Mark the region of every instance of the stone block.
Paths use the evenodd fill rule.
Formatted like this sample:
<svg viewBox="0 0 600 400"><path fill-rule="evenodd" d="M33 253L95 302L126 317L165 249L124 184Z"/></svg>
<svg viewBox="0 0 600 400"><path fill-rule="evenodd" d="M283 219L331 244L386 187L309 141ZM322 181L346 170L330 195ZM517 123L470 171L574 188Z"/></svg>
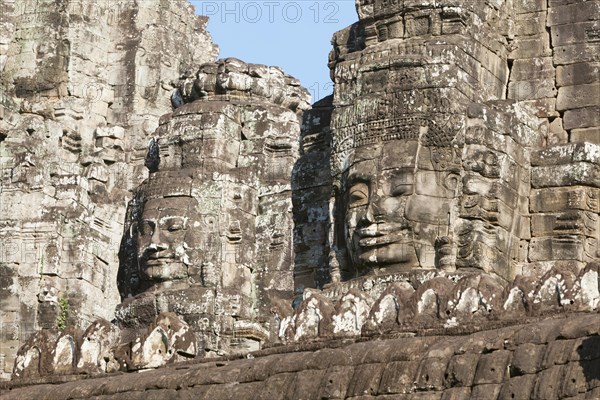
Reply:
<svg viewBox="0 0 600 400"><path fill-rule="evenodd" d="M366 350L365 346L355 345L347 347L342 350L324 348L312 353L314 356L308 364L312 368L324 369L336 366L353 366L359 364L359 360L365 355Z"/></svg>
<svg viewBox="0 0 600 400"><path fill-rule="evenodd" d="M577 162L570 165L543 166L533 168L531 178L532 187L537 188L548 187L585 185L584 186L600 187L600 165L594 164L587 162Z"/></svg>
<svg viewBox="0 0 600 400"><path fill-rule="evenodd" d="M593 84L589 84L572 86L566 86L559 88L556 106L557 110L561 111L569 109L573 109L600 105L600 83Z"/></svg>
<svg viewBox="0 0 600 400"><path fill-rule="evenodd" d="M600 43L595 42L591 43L585 42L587 43L580 43L554 47L554 65L566 65L575 63L590 62L596 62L600 61Z"/></svg>
<svg viewBox="0 0 600 400"><path fill-rule="evenodd" d="M398 339L390 348L389 353L389 361L408 361L419 360L418 354L425 353L430 346L436 341L429 337L421 337L419 338L413 338L409 340L405 338Z"/></svg>
<svg viewBox="0 0 600 400"><path fill-rule="evenodd" d="M595 83L600 81L600 62L584 62L558 66L556 69L556 83L558 87L567 86L587 84Z"/></svg>
<svg viewBox="0 0 600 400"><path fill-rule="evenodd" d="M552 7L548 10L548 18L547 25L552 26L566 24L573 24L579 22L583 22L596 19L600 12L600 1L596 0L591 0L589 1L579 2L571 4L559 5Z"/></svg>
<svg viewBox="0 0 600 400"><path fill-rule="evenodd" d="M512 360L508 370L511 377L516 377L527 374L536 374L541 368L541 362L547 348L543 345L538 345L530 343L526 343L517 347L514 351Z"/></svg>
<svg viewBox="0 0 600 400"><path fill-rule="evenodd" d="M553 79L555 74L555 68L553 65L552 57L534 57L536 58L519 59L514 60L511 71L510 77L510 81L521 81L542 80Z"/></svg>
<svg viewBox="0 0 600 400"><path fill-rule="evenodd" d="M230 368L223 368L227 366L223 366L218 368L196 368L188 370L183 377L183 381L188 385L193 386L197 386L219 384L223 384L240 381L240 374L238 369Z"/></svg>
<svg viewBox="0 0 600 400"><path fill-rule="evenodd" d="M479 400L496 400L502 387L500 384L484 384L478 385L473 387L471 393L471 398Z"/></svg>
<svg viewBox="0 0 600 400"><path fill-rule="evenodd" d="M279 397L285 398L289 396L289 392L295 378L295 374L291 373L286 373L282 374L278 374L270 377L265 381L263 386L259 393L255 394L254 395L256 399L267 400L273 399Z"/></svg>
<svg viewBox="0 0 600 400"><path fill-rule="evenodd" d="M574 129L572 130L570 136L570 142L587 142L596 144L600 145L600 127L592 127L594 128Z"/></svg>
<svg viewBox="0 0 600 400"><path fill-rule="evenodd" d="M544 33L546 28L546 11L536 11L534 12L527 12L519 15L515 23L515 34L518 36L536 35L537 34Z"/></svg>
<svg viewBox="0 0 600 400"><path fill-rule="evenodd" d="M571 362L564 366L564 378L559 392L560 398L568 398L576 396L587 391L587 378L582 364L578 362Z"/></svg>
<svg viewBox="0 0 600 400"><path fill-rule="evenodd" d="M356 396L375 395L377 394L385 364L363 364L355 367L354 374L348 386L346 397Z"/></svg>
<svg viewBox="0 0 600 400"><path fill-rule="evenodd" d="M471 387L457 387L444 390L442 395L441 400L460 400L464 399L471 398Z"/></svg>
<svg viewBox="0 0 600 400"><path fill-rule="evenodd" d="M595 164L600 164L600 146L589 143L569 143L567 144L557 145L540 150L531 152L531 166L547 166L569 164L579 162L583 162Z"/></svg>
<svg viewBox="0 0 600 400"><path fill-rule="evenodd" d="M531 398L535 400L546 400L559 399L559 394L560 386L563 380L564 373L563 371L564 367L561 365L554 365L538 374L536 384Z"/></svg>
<svg viewBox="0 0 600 400"><path fill-rule="evenodd" d="M383 371L379 388L377 393L384 394L389 394L410 393L414 384L416 373L419 365L419 361L398 361L388 363Z"/></svg>
<svg viewBox="0 0 600 400"><path fill-rule="evenodd" d="M540 237L558 235L580 235L593 237L597 235L596 228L598 221L598 214L584 211L569 210L568 211L551 214L537 214L532 216L531 221L531 232L533 237Z"/></svg>
<svg viewBox="0 0 600 400"><path fill-rule="evenodd" d="M308 367L313 362L317 362L318 357L313 356L317 353L301 352L295 352L280 358L276 364L276 370L278 373L289 372L296 372ZM321 365L322 369L326 366Z"/></svg>
<svg viewBox="0 0 600 400"><path fill-rule="evenodd" d="M514 42L515 49L510 52L509 59L523 59L545 57L552 56L552 50L550 47L550 41L549 36L546 32L532 36L518 37Z"/></svg>
<svg viewBox="0 0 600 400"><path fill-rule="evenodd" d="M541 212L557 212L568 209L573 210L581 210L595 212L600 212L600 190L586 187L561 187L557 188L533 189L530 199L530 211L534 213Z"/></svg>
<svg viewBox="0 0 600 400"><path fill-rule="evenodd" d="M554 84L554 77L546 79L534 79L526 81L512 81L509 83L508 98L520 101L538 99L551 98L556 96L557 91Z"/></svg>
<svg viewBox="0 0 600 400"><path fill-rule="evenodd" d="M278 364L278 357L273 358L260 358L254 359L248 363L247 368L242 369L239 374L238 379L239 382L264 381L272 374L274 369L274 365Z"/></svg>
<svg viewBox="0 0 600 400"><path fill-rule="evenodd" d="M363 347L363 356L355 353L354 360L359 360L363 364L382 363L386 363L390 361L390 354L389 347L387 344L380 342L374 341L368 345ZM348 293L342 298L342 302L348 301L356 305L360 303L360 307L367 309L371 308L371 302L370 295L363 292L355 292L353 293ZM341 306L338 310L339 311L343 309Z"/></svg>
<svg viewBox="0 0 600 400"><path fill-rule="evenodd" d="M521 376L517 376L510 379L503 384L497 400L530 399L530 396L534 389L536 379L536 375L525 375Z"/></svg>
<svg viewBox="0 0 600 400"><path fill-rule="evenodd" d="M462 386L469 387L472 385L479 359L479 354L466 353L466 354L455 355L450 361L445 376L445 386L448 387Z"/></svg>
<svg viewBox="0 0 600 400"><path fill-rule="evenodd" d="M444 386L444 374L448 365L448 359L442 358L424 358L421 362L416 376L415 383L417 390L428 391L434 390L439 392Z"/></svg>
<svg viewBox="0 0 600 400"><path fill-rule="evenodd" d="M543 368L546 369L550 368L555 365L562 365L566 364L569 360L572 352L576 344L576 340L572 339L570 340L555 340L549 343L543 358L542 365Z"/></svg>
<svg viewBox="0 0 600 400"><path fill-rule="evenodd" d="M577 236L579 237L567 237L563 238L557 237L532 238L529 247L529 261L542 261L565 260L584 261L586 260L585 251L586 246L585 237Z"/></svg>
<svg viewBox="0 0 600 400"><path fill-rule="evenodd" d="M291 394L290 398L297 399L307 399L317 398L320 388L319 383L322 382L323 376L326 372L323 370L305 370L297 372L294 384L293 391L290 392Z"/></svg>
<svg viewBox="0 0 600 400"><path fill-rule="evenodd" d="M319 398L345 398L349 386L354 374L354 367L350 366L335 366L327 369L320 383Z"/></svg>
<svg viewBox="0 0 600 400"><path fill-rule="evenodd" d="M547 2L543 0L518 0L514 2L514 7L518 15L519 14L524 14L534 12L547 10Z"/></svg>
<svg viewBox="0 0 600 400"><path fill-rule="evenodd" d="M555 47L579 43L583 43L597 41L600 34L600 20L592 21L562 25L552 26L551 31L552 45Z"/></svg>
<svg viewBox="0 0 600 400"><path fill-rule="evenodd" d="M489 384L498 384L502 383L507 373L507 367L511 358L511 351L499 350L488 354L483 354L479 359L473 383L476 385Z"/></svg>
<svg viewBox="0 0 600 400"><path fill-rule="evenodd" d="M236 399L257 398L264 386L264 382L251 382L238 385L233 384L223 385L215 385L204 387L193 388L191 394L191 399L200 399L223 400ZM185 396L185 390L183 391L179 391L178 394L181 393Z"/></svg>
<svg viewBox="0 0 600 400"><path fill-rule="evenodd" d="M565 129L570 130L576 128L582 128L595 127L600 126L600 106L593 107L587 107L579 109L571 110L567 110L564 114L564 125ZM600 51L600 47L598 50Z"/></svg>

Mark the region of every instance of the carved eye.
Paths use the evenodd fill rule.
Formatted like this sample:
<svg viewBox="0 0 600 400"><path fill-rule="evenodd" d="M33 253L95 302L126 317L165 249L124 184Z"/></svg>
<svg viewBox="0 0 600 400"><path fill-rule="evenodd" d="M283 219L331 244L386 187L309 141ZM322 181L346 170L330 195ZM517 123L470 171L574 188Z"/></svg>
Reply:
<svg viewBox="0 0 600 400"><path fill-rule="evenodd" d="M498 165L498 161L496 156L494 154L490 153L488 153L485 157L484 162L488 165L492 166L494 165Z"/></svg>
<svg viewBox="0 0 600 400"><path fill-rule="evenodd" d="M141 236L150 236L153 234L155 226L154 222L146 220L139 224L139 231L138 231Z"/></svg>
<svg viewBox="0 0 600 400"><path fill-rule="evenodd" d="M170 232L175 232L184 229L184 223L182 220L178 219L174 219L169 221L166 225L166 229Z"/></svg>
<svg viewBox="0 0 600 400"><path fill-rule="evenodd" d="M402 172L398 173L390 179L390 190L389 195L394 197L412 194L413 190L414 180L413 174L409 172Z"/></svg>
<svg viewBox="0 0 600 400"><path fill-rule="evenodd" d="M469 196L464 196L463 200L462 198L463 207L466 208L471 208L477 206L479 202L479 197L475 195L467 195Z"/></svg>
<svg viewBox="0 0 600 400"><path fill-rule="evenodd" d="M400 196L413 193L412 192L412 184L399 184L392 188L390 195L396 197L396 196Z"/></svg>
<svg viewBox="0 0 600 400"><path fill-rule="evenodd" d="M349 208L359 207L368 204L369 196L369 188L367 184L363 183L357 183L351 187L349 191L348 204Z"/></svg>

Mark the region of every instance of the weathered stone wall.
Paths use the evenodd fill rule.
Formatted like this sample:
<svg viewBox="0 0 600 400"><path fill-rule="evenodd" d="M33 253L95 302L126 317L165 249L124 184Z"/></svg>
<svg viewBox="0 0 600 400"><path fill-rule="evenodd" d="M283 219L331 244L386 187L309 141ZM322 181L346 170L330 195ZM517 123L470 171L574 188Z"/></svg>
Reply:
<svg viewBox="0 0 600 400"><path fill-rule="evenodd" d="M599 1L539 0L533 1L519 0L514 2L515 17L514 36L509 38L509 59L511 69L507 97L535 105L539 116L547 119L547 145L571 142L586 141L597 144L600 140L600 113L598 107L600 103L599 43L600 21L600 5Z"/></svg>
<svg viewBox="0 0 600 400"><path fill-rule="evenodd" d="M321 160L312 171L301 159L298 164L296 198L319 199L315 187L306 186L303 176L328 168L334 175L329 201L320 199L321 212L305 215L300 207L296 217L296 287L320 287L357 274L349 263L345 228L334 220L343 220L345 173L352 173L353 164L362 165L371 157L381 169L415 167L414 185L422 213L415 219L408 204L403 215L422 232L413 232L416 250L412 264L431 269L484 269L509 281L519 274L541 276L554 267L576 265L580 270L587 262L599 260L598 165L594 155L598 150L600 89L598 67L598 26L600 7L599 1L514 1L482 2L465 0L456 2L366 1L356 3L360 21L335 34L329 62L335 86L330 114L305 123L305 136L317 131L332 132L326 144L312 150L311 159ZM448 184L438 174L459 174L455 195L440 189ZM377 156L377 142L383 142L395 156ZM394 141L403 141L404 150L418 141L411 151L391 150ZM420 158L404 164L412 151L418 153ZM431 152L432 166L421 154ZM448 223L442 217L441 208L447 209Z"/></svg>
<svg viewBox="0 0 600 400"><path fill-rule="evenodd" d="M334 35L329 64L336 91L305 114L301 133L298 122L306 94L297 81L273 67L246 64L234 59L213 63L216 51L201 19L184 0L102 1L4 0L0 17L0 160L2 183L0 206L0 371L6 379L16 357L14 376L26 380L50 374L90 373L151 368L203 354L220 355L246 337L254 341L245 350L266 342L306 342L256 353L257 359L183 366L189 371L162 369L134 379L126 375L54 386L4 387L8 398L190 398L328 398L599 398L598 331L600 236L600 153L599 0L517 0L357 1L358 22ZM156 223L160 218L142 212L154 200L150 209L165 219L190 220L204 260L187 258L193 242L182 241L173 255L151 265L150 283L141 281L144 258L121 245L134 243L135 221ZM132 192L148 174L153 173L125 212ZM183 224L164 224L166 235L183 230ZM151 242L145 250L167 250L168 243ZM124 331L108 321L120 301L117 318ZM547 321L499 328L543 316ZM123 267L117 289L118 261Z"/></svg>
<svg viewBox="0 0 600 400"><path fill-rule="evenodd" d="M0 369L2 379L9 376L17 349L34 331L67 323L84 328L99 317L111 319L120 300L116 284L118 253L129 192L148 174L143 164L148 141L162 114L171 111L171 96L181 76L204 62L214 61L217 49L205 29L206 19L194 15L193 8L185 1L93 1L6 0L1 3L0 28L0 170L2 174L2 191L0 201L0 264L2 279L0 286Z"/></svg>
<svg viewBox="0 0 600 400"><path fill-rule="evenodd" d="M599 258L598 166L594 155L600 142L600 84L599 55L600 1L569 1L515 1L515 24L514 37L509 39L509 65L511 69L507 97L534 106L538 116L545 120L541 128L545 135L544 148L532 153L530 208L532 237L529 243L529 270L540 270L551 265L582 264L590 259Z"/></svg>
<svg viewBox="0 0 600 400"><path fill-rule="evenodd" d="M280 68L248 63L232 58L200 66L196 79L188 85L184 79L178 94L185 103L163 118L155 134L155 153L149 152L150 177L140 187L130 205L121 252L122 260L119 281L123 303L117 311L118 323L130 328L147 325L162 311L177 312L202 339L198 356L211 356L258 349L268 337L272 303L289 301L293 297L292 216L292 190L289 178L298 155L301 115L309 106L309 93L293 78L283 73Z"/></svg>
<svg viewBox="0 0 600 400"><path fill-rule="evenodd" d="M86 379L63 383L56 379L53 383L39 382L22 388L8 384L1 385L3 400L34 399L44 400L87 399L109 400L116 399L292 399L467 399L594 399L600 397L600 315L592 314L567 317L456 336L437 335L378 339L350 343L337 341L291 348L287 347L268 349L250 359L191 364L145 372L134 377L128 374Z"/></svg>
<svg viewBox="0 0 600 400"><path fill-rule="evenodd" d="M329 268L330 261L329 256L331 239L328 235L330 224L330 200L332 196L331 153L331 139L330 124L332 105L332 96L328 96L313 105L312 109L304 114L300 144L300 157L294 166L292 184L294 206L293 210L294 222L294 279L296 289L300 292L306 287L313 287L315 282L327 281L330 275Z"/></svg>
<svg viewBox="0 0 600 400"><path fill-rule="evenodd" d="M422 271L410 274L400 273L376 277L370 276L327 286L323 291L306 289L302 299L292 314L286 315L280 322L278 331L280 340L286 343L337 338L367 336L397 331L410 332L421 329L451 329L459 332L474 326L490 326L499 321L509 324L534 317L581 312L596 313L600 308L600 295L599 264L590 264L579 273L576 266L553 268L541 277L520 277L506 285L502 279L484 274L459 273L447 274Z"/></svg>

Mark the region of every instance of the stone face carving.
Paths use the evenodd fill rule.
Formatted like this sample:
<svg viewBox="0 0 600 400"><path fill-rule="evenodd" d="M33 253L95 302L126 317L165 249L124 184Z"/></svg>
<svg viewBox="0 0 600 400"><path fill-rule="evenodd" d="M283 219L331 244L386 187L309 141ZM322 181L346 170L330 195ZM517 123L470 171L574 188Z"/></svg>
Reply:
<svg viewBox="0 0 600 400"><path fill-rule="evenodd" d="M201 245L199 225L201 218L198 211L198 203L190 194L192 178L184 174L168 172L156 173L139 189L133 204L142 204L132 217L127 234L131 241L131 262L137 267L136 274L127 278L129 285L137 284L143 288L168 288L180 281L187 286L190 282L201 282L200 274L191 268L198 268L203 263L200 257Z"/></svg>
<svg viewBox="0 0 600 400"><path fill-rule="evenodd" d="M180 280L189 276L187 270L188 266L198 262L198 257L190 258L187 249L193 249L197 251L195 241L188 227L193 226L193 216L196 205L192 198L182 198L176 198L149 200L145 203L140 223L137 227L138 237L138 260L141 270L143 279L153 282L160 282Z"/></svg>
<svg viewBox="0 0 600 400"><path fill-rule="evenodd" d="M388 331L413 325L432 326L444 319L447 327L469 324L471 314L504 319L578 303L570 293L583 285L592 261L599 260L596 205L596 144L566 144L554 103L556 70L551 66L533 74L532 64L545 65L554 61L543 48L520 52L513 47L532 39L547 43L547 32L527 31L518 25L530 12L548 12L550 26L568 24L549 16L563 6L550 11L540 5L500 3L496 5L467 1L426 3L357 1L359 22L335 34L329 63L335 87L331 105L306 114L303 139L330 134L331 139L318 147L308 147L312 159L331 169L332 181L329 201L323 201L323 194L303 183L306 167L302 158L297 166L297 199L312 199L328 212L312 224L303 214L307 206L297 206L297 240L306 245L306 229L328 222L326 228L310 237L313 248L300 248L302 258L297 258L297 287L318 286L344 313L330 315L332 306L317 300L312 290L293 314L282 321L281 339L294 340L312 335L293 331L295 321L306 327L318 320L331 322L331 327L319 327L324 332L348 332L348 321L364 321L362 333ZM359 289L373 302L368 319L360 311L348 312L349 291ZM306 257L319 266L322 252L330 252L328 274L310 273ZM554 64L581 62L555 57ZM523 83L541 86L536 94ZM596 123L582 117L582 126ZM307 284L309 275L314 278L314 285ZM313 115L328 114L317 120Z"/></svg>
<svg viewBox="0 0 600 400"><path fill-rule="evenodd" d="M300 144L300 158L295 164L292 176L294 227L294 279L296 288L300 290L304 287L313 287L316 282L326 282L331 275L330 264L336 262L335 258L330 257L330 201L333 189L331 171L331 135L330 128L332 95L314 104L311 110L304 113Z"/></svg>
<svg viewBox="0 0 600 400"><path fill-rule="evenodd" d="M260 323L275 299L289 297L293 294L291 252L292 234L290 174L297 155L297 144L300 130L299 113L308 106L308 93L277 68L247 64L235 58L201 66L194 82L181 84L180 95L185 104L163 119L147 158L147 165L152 165L150 176L140 187L130 206L122 250L121 291L123 297L140 294L121 307L118 316L126 326L134 322L140 306L152 306L151 314L166 311L179 313L204 340L202 351L221 354L260 346L268 337L268 326Z"/></svg>
<svg viewBox="0 0 600 400"><path fill-rule="evenodd" d="M454 229L459 218L482 219L491 232L498 226L494 182L500 179L499 156L484 145L469 147L465 145L467 126L467 106L469 102L501 98L506 73L501 66L507 55L501 51L489 58L479 42L484 37L500 49L503 39L487 20L492 11L506 19L505 9L494 11L482 3L465 2L451 12L443 4L415 6L374 4L357 6L364 16L355 29L362 30L364 36L346 37L350 32L343 31L337 34L330 64L336 85L331 123L334 180L340 189L336 199L334 250L339 257L342 280L358 276L375 270L406 271L417 268L454 270L457 245L460 241ZM462 50L453 45L459 36L473 47L473 62L468 66L462 62ZM463 85L465 72L496 73L489 81L471 81ZM511 276L511 268L503 266L491 271L507 278ZM469 32L462 23L478 22L479 29ZM504 255L510 251L504 243L498 243L499 252ZM512 229L514 221L509 215L508 230ZM469 237L469 245L479 239ZM406 34L398 36L398 29Z"/></svg>
<svg viewBox="0 0 600 400"><path fill-rule="evenodd" d="M0 207L0 364L6 377L14 358L14 378L36 378L51 374L101 373L151 368L196 357L246 353L267 344L376 336L396 332L411 335L449 330L457 334L570 312L597 313L600 301L598 262L600 258L600 162L597 37L598 2L536 1L357 1L358 22L334 35L329 63L335 94L308 107L308 92L278 68L246 63L233 58L213 62L216 50L203 28L206 20L194 17L184 0L169 3L124 1L115 11L110 2L36 0L4 4L0 22L0 152L2 185ZM434 348L428 353L418 347L408 368L416 372L408 391L441 390L462 381L460 354ZM510 343L504 342L469 368L473 379L458 396L481 397L482 383L514 381L511 369L489 367L509 364ZM332 378L327 391L359 396L358 383L378 366L370 366L353 374L341 368L332 374L345 377L347 389ZM564 366L548 367L547 377ZM277 375L266 384L287 380ZM448 375L440 376L451 358Z"/></svg>
<svg viewBox="0 0 600 400"><path fill-rule="evenodd" d="M130 191L139 185L147 175L143 162L149 137L158 125L159 116L172 110L169 97L183 71L215 60L218 49L205 29L206 19L195 15L190 4L184 0L161 4L157 1L88 1L70 0L59 3L49 0L2 1L0 20L0 175L2 189L0 196L0 267L3 276L0 286L0 379L9 378L18 348L37 330L56 328L60 301L66 306L67 322L84 329L97 318L114 319L114 307L120 302L116 280L119 263L118 252L127 203L131 197ZM47 287L54 287L55 297L38 297Z"/></svg>

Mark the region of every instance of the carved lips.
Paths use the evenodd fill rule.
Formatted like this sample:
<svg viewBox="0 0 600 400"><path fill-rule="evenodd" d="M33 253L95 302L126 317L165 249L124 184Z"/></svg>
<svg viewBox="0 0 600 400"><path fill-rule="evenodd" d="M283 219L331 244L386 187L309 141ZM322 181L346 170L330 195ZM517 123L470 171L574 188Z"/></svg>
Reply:
<svg viewBox="0 0 600 400"><path fill-rule="evenodd" d="M381 266L389 266L393 264L399 264L411 266L416 266L416 256L414 248L414 241L412 229L404 223L373 223L366 227L357 229L352 232L352 257L356 266L368 266L372 267Z"/></svg>
<svg viewBox="0 0 600 400"><path fill-rule="evenodd" d="M353 233L358 237L358 243L359 247L364 248L375 247L400 242L412 241L411 232L410 227L406 226L399 227L393 230L384 228L378 225L377 225L366 228L357 230Z"/></svg>

